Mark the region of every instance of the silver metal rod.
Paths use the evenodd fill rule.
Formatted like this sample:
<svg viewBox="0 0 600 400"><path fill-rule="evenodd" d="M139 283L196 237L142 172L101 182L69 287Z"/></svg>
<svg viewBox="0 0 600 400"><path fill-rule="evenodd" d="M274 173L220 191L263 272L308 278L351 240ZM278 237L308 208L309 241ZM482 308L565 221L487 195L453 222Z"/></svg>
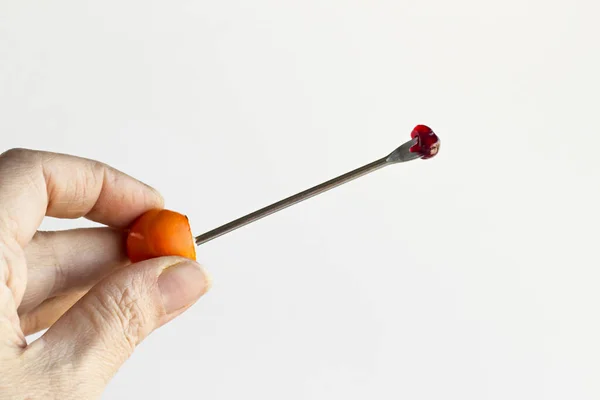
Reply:
<svg viewBox="0 0 600 400"><path fill-rule="evenodd" d="M265 207L228 223L196 237L195 238L196 245L200 245L255 221L256 221L283 209L336 187L379 169L388 165L405 162L421 158L423 154L411 152L410 148L418 143L418 139L414 138L400 146L387 156L342 175Z"/></svg>
<svg viewBox="0 0 600 400"><path fill-rule="evenodd" d="M385 157L356 169L333 179L296 194L263 208L196 237L195 241L197 245L205 243L227 233L293 205L360 177L379 169L391 163L388 159L390 157Z"/></svg>

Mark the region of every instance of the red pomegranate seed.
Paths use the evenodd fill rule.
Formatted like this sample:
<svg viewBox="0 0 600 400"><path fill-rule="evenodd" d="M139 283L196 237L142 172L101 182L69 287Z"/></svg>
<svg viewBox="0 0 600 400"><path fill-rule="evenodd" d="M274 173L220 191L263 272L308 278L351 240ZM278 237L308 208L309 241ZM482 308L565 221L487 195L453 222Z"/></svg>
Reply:
<svg viewBox="0 0 600 400"><path fill-rule="evenodd" d="M411 133L411 138L418 138L418 143L411 147L409 151L418 153L422 155L422 159L426 159L434 157L439 151L440 145L440 141L437 135L428 126L422 125L417 125Z"/></svg>

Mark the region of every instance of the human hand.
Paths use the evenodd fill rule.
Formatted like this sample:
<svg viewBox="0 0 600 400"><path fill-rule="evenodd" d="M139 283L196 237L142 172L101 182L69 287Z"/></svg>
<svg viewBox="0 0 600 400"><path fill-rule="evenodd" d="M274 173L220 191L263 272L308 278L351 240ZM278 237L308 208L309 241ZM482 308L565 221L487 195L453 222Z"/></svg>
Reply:
<svg viewBox="0 0 600 400"><path fill-rule="evenodd" d="M155 190L112 168L98 162L67 155L26 150L10 150L0 156L0 399L98 399L108 382L141 341L154 330L181 314L209 289L211 280L196 262L183 258L165 256L130 265L125 255L123 228L127 227L137 216L152 208L162 208L163 200ZM84 217L108 227L49 232L36 231L45 216L70 219ZM46 333L29 345L25 336L49 327Z"/></svg>

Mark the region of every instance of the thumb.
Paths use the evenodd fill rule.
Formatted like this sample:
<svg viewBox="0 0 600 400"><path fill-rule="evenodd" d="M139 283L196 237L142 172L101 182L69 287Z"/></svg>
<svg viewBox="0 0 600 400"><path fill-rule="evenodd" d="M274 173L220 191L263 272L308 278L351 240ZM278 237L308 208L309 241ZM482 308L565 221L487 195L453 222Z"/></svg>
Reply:
<svg viewBox="0 0 600 400"><path fill-rule="evenodd" d="M98 390L103 390L104 386L130 356L137 345L155 329L163 325L183 312L205 293L210 288L210 277L195 261L177 257L162 257L141 262L120 270L96 285L70 309L40 338L29 347L38 348L35 354L45 353L52 362L65 363L69 370L70 379L76 382L84 379L91 384L90 378L100 378Z"/></svg>

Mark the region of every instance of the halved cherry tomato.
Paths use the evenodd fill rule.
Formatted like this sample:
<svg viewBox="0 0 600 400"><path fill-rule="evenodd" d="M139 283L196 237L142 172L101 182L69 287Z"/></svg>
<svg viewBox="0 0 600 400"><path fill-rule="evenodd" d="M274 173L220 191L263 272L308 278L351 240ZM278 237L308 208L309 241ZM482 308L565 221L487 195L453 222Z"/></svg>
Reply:
<svg viewBox="0 0 600 400"><path fill-rule="evenodd" d="M195 260L196 258L196 249L188 218L184 215L171 210L161 209L155 209L146 212L133 222L127 234L126 244L127 254L130 260L135 263L140 261L163 256L179 256Z"/></svg>

